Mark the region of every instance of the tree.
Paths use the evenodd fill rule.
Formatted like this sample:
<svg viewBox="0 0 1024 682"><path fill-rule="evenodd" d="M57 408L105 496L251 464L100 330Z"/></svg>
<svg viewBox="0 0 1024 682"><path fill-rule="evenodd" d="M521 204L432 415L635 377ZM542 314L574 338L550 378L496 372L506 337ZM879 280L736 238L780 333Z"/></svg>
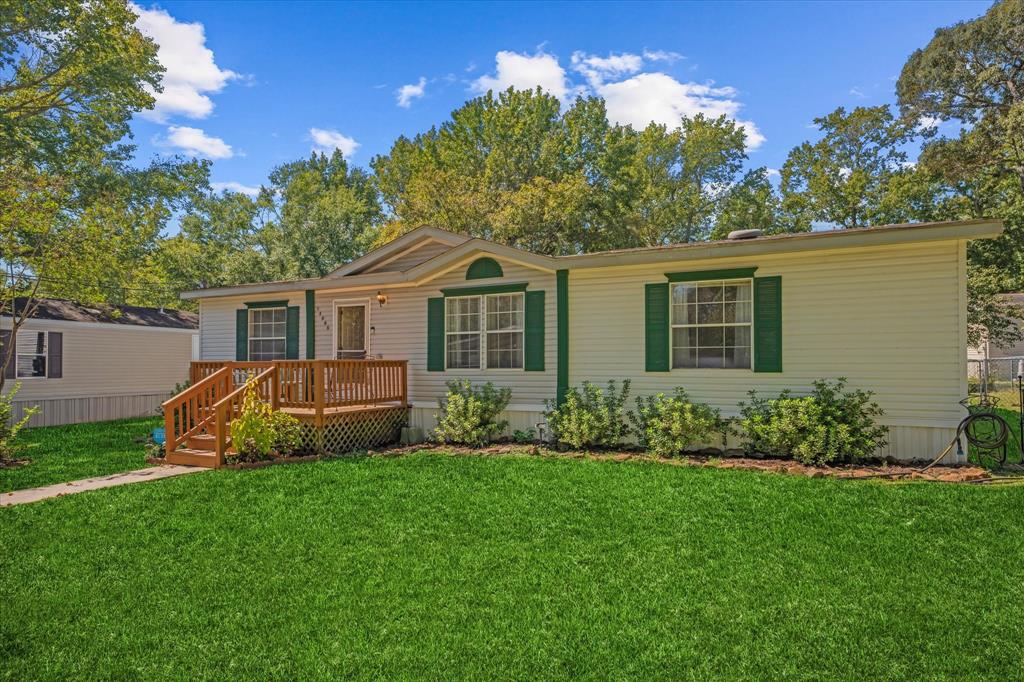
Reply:
<svg viewBox="0 0 1024 682"><path fill-rule="evenodd" d="M275 232L287 271L280 273L287 277L323 277L339 265L361 255L374 240L382 214L375 188L369 175L361 169L350 167L339 150L335 150L331 156L315 153L308 159L280 165L271 172L269 186L262 189L259 202L269 211L267 230Z"/></svg>
<svg viewBox="0 0 1024 682"><path fill-rule="evenodd" d="M938 29L927 46L914 52L904 66L896 87L900 108L904 117L915 122L925 119L959 120L968 126L976 144L984 144L992 155L990 163L1016 176L1020 188L1024 191L1024 0L1003 0L995 3L981 18Z"/></svg>
<svg viewBox="0 0 1024 682"><path fill-rule="evenodd" d="M13 335L35 311L35 296L62 270L83 257L83 244L106 242L105 222L87 218L99 211L100 185L105 171L114 168L128 156L131 148L115 144L127 133L130 115L154 103L150 90L159 88L160 67L156 59L156 46L134 27L135 16L124 0L99 0L87 3L64 3L53 0L33 0L0 5L0 213L0 240L5 277L0 289L0 314L11 314ZM9 343L0 357L0 390L13 345ZM15 308L14 301L20 295L24 302Z"/></svg>
<svg viewBox="0 0 1024 682"><path fill-rule="evenodd" d="M400 138L388 153L372 160L376 182L389 215L388 223L379 234L383 242L421 225L431 225L547 254L564 254L707 239L728 188L739 181L746 156L743 129L727 118L683 117L676 128L652 124L640 131L609 123L603 99L579 98L563 110L558 99L541 91L507 91L470 100L443 125L413 138Z"/></svg>
<svg viewBox="0 0 1024 682"><path fill-rule="evenodd" d="M1011 303L1000 295L1007 288L1006 275L997 268L970 267L968 271L968 344L977 347L984 339L999 347L1009 347L1021 340L1024 336L1017 320L1024 319L1024 309Z"/></svg>
<svg viewBox="0 0 1024 682"><path fill-rule="evenodd" d="M1000 268L1013 278L1006 280L1008 287L1024 287L1024 255L1020 246L1024 243L1024 0L1006 0L995 3L982 17L937 30L929 44L913 53L903 68L896 88L901 113L908 122L953 121L962 124L958 137L933 139L924 146L920 164L942 182L942 206L949 217L1002 217L1007 228L999 239L972 243L968 252L973 265Z"/></svg>
<svg viewBox="0 0 1024 682"><path fill-rule="evenodd" d="M806 229L814 222L832 223L842 228L866 227L892 220L892 215L883 216L880 209L893 179L907 172L907 155L902 146L913 137L913 127L894 117L887 106L859 107L849 112L842 107L825 116L814 119L823 135L817 142L805 142L791 151L781 171L781 188L784 210L797 228Z"/></svg>
<svg viewBox="0 0 1024 682"><path fill-rule="evenodd" d="M125 0L96 0L89 2L62 2L58 0L29 0L0 4L0 158L5 164L15 161L52 164L89 155L124 138L132 113L153 106L153 90L159 90L162 70L156 58L156 45L135 29L136 16Z"/></svg>
<svg viewBox="0 0 1024 682"><path fill-rule="evenodd" d="M742 180L729 188L723 195L720 208L715 218L715 227L711 234L711 239L725 239L731 231L747 229L760 229L765 235L807 230L806 226L799 227L788 225L781 211L781 199L770 181L767 169L762 167L749 171Z"/></svg>

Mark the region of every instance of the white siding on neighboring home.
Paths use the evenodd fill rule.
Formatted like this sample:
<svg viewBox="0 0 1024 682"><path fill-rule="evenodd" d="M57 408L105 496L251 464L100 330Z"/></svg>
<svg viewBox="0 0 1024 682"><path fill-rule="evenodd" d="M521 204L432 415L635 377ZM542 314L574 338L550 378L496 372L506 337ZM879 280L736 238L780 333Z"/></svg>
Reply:
<svg viewBox="0 0 1024 682"><path fill-rule="evenodd" d="M781 255L569 271L570 385L631 378L633 396L672 391L682 385L693 399L710 403L732 417L750 388L771 396L786 388L806 392L815 378L847 377L853 387L872 390L886 413L883 422L894 427L892 453L904 457L923 457L936 452L933 444L948 441L963 413L957 402L966 394L965 345L964 242L948 241L908 245L809 252ZM756 276L782 275L783 373L771 374L747 370L677 369L667 372L645 372L644 284L667 281L663 273L757 266Z"/></svg>
<svg viewBox="0 0 1024 682"><path fill-rule="evenodd" d="M112 324L82 323L31 319L21 329L62 332L62 378L25 378L7 381L8 388L17 381L22 384L17 396L15 418L19 417L25 407L39 405L44 409L29 422L33 426L39 426L150 415L161 402L169 397L175 385L187 379L195 331ZM10 328L10 320L3 320L0 326Z"/></svg>
<svg viewBox="0 0 1024 682"><path fill-rule="evenodd" d="M305 292L299 291L286 294L260 294L221 298L201 299L199 308L200 326L200 351L202 360L236 360L236 309L246 308L246 302L275 301L288 301L287 306L300 306L299 325L299 358L305 358Z"/></svg>
<svg viewBox="0 0 1024 682"><path fill-rule="evenodd" d="M434 408L446 391L445 382L450 379L467 377L476 382L490 381L499 386L508 386L513 390L512 410L537 411L542 409L544 400L555 398L557 336L556 338L555 275L498 259L504 271L504 278L466 281L465 274L468 262L418 288L382 289L389 301L382 307L376 302L376 290L354 292L336 291L317 291L316 352L318 358L333 358L334 300L370 299L370 332L369 351L370 355L381 355L386 359L409 359L409 393L412 404ZM443 372L426 372L427 336L427 298L442 296L441 288L528 282L530 291L545 290L545 371L503 370L451 370Z"/></svg>

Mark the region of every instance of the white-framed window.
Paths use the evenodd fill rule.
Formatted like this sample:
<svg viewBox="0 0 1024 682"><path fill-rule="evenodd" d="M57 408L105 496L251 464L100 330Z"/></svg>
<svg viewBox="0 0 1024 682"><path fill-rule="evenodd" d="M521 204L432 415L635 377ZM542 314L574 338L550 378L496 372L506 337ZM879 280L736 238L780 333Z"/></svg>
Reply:
<svg viewBox="0 0 1024 682"><path fill-rule="evenodd" d="M16 378L43 378L47 377L48 340L46 332L26 329L18 329L16 343Z"/></svg>
<svg viewBox="0 0 1024 682"><path fill-rule="evenodd" d="M752 280L746 279L674 283L671 298L672 368L707 368L750 369L753 331L752 312Z"/></svg>
<svg viewBox="0 0 1024 682"><path fill-rule="evenodd" d="M524 357L525 295L521 292L475 296L449 297L445 299L446 312L446 368L451 369L524 369Z"/></svg>
<svg viewBox="0 0 1024 682"><path fill-rule="evenodd" d="M248 351L248 358L252 361L260 361L281 360L286 358L286 320L287 314L285 306L273 308L253 308L249 310Z"/></svg>

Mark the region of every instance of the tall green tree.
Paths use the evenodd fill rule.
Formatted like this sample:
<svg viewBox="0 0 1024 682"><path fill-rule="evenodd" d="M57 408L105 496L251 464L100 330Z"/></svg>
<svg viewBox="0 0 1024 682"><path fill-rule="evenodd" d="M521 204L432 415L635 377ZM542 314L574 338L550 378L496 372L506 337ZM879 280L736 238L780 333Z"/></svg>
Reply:
<svg viewBox="0 0 1024 682"><path fill-rule="evenodd" d="M783 209L795 226L805 230L814 222L833 224L842 228L863 227L897 221L901 216L893 216L891 206L888 214L881 209L894 179L907 172L908 157L904 147L914 136L913 126L895 117L887 106L859 107L849 111L841 107L829 114L814 120L822 135L817 142L805 142L791 151L781 171L781 186Z"/></svg>
<svg viewBox="0 0 1024 682"><path fill-rule="evenodd" d="M938 137L926 143L919 163L942 184L938 201L949 218L1002 217L1007 228L1001 239L972 243L968 250L972 263L980 267L995 267L1004 271L1015 288L1024 287L1024 94L1024 0L1004 0L993 5L982 17L937 30L932 40L907 60L896 86L901 114L909 121L947 121L961 125L956 137Z"/></svg>
<svg viewBox="0 0 1024 682"><path fill-rule="evenodd" d="M50 0L0 3L0 214L0 258L6 275L0 287L0 314L11 314L14 334L34 312L39 291L56 282L95 251L82 245L109 243L112 231L106 221L99 219L106 171L117 168L131 154L131 148L118 142L126 135L131 114L154 104L150 91L159 88L160 68L154 43L143 36L134 25L136 17L125 0L101 0L69 3ZM10 343L0 354L0 389L11 354ZM26 303L15 308L14 299L20 295Z"/></svg>
<svg viewBox="0 0 1024 682"><path fill-rule="evenodd" d="M400 138L386 155L376 157L371 164L389 219L379 237L385 241L420 225L430 225L544 253L561 254L705 239L710 233L729 187L741 181L746 154L743 130L728 118L684 117L675 128L653 124L640 131L610 123L601 98L580 98L564 109L556 98L541 91L510 90L473 99L454 112L449 121L414 138Z"/></svg>
<svg viewBox="0 0 1024 682"><path fill-rule="evenodd" d="M316 152L307 159L281 165L271 172L268 185L261 191L260 202L269 212L266 230L276 234L276 247L286 259L279 262L286 270L281 275L292 277L318 277L326 275L339 265L361 255L375 239L382 212L371 177L361 169L351 167L336 149L331 156Z"/></svg>

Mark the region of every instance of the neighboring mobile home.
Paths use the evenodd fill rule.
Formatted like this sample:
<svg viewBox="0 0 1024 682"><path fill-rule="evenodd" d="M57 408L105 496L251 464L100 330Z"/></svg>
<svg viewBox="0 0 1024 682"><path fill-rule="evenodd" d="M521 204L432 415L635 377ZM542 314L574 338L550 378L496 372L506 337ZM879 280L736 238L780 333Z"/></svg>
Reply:
<svg viewBox="0 0 1024 682"><path fill-rule="evenodd" d="M30 426L45 426L155 415L160 405L188 375L188 364L198 346L198 316L191 312L132 306L92 306L61 299L43 299L33 316L20 327L15 339L15 361L7 365L5 391L17 383L21 385L14 404L14 418L19 420L25 408L37 405L42 409L30 421ZM11 339L11 317L0 317L0 353ZM19 299L16 304L19 312L25 300Z"/></svg>
<svg viewBox="0 0 1024 682"><path fill-rule="evenodd" d="M534 427L543 420L544 404L584 381L631 380L633 396L668 392L678 385L732 417L751 388L771 396L786 388L802 393L818 378L848 377L851 386L875 391L891 432L887 453L904 459L934 456L951 438L962 415L958 400L966 394L966 245L969 240L996 236L1003 230L999 221L979 220L794 234L552 257L426 227L409 233L321 278L217 288L184 293L200 305L200 358L253 361L379 357L407 362L411 425L430 429L448 380L462 378L511 387L510 430Z"/></svg>

